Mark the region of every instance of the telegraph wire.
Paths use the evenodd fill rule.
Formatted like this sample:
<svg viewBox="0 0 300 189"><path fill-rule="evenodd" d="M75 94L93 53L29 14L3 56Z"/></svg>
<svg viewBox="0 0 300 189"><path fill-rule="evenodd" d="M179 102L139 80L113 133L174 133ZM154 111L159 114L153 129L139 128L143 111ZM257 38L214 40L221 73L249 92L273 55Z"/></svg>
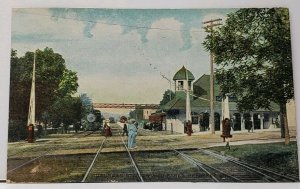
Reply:
<svg viewBox="0 0 300 189"><path fill-rule="evenodd" d="M17 14L21 14L32 15L47 17L54 18L58 19L71 20L82 22L97 23L105 25L118 26L128 27L132 28L141 29L155 30L170 31L178 32L187 31L191 33L204 33L206 32L206 28L202 28L202 30L187 30L181 29L179 30L167 28L151 27L134 25L130 25L122 24L112 23L97 21L90 20L86 19L82 19L69 17L56 16L52 15L35 13L21 12L17 12ZM160 71L159 71L157 66L155 66L151 63L149 63L150 67L154 69L152 70L159 72L159 73L162 78L167 80L170 84L175 85L173 81ZM148 58L146 58L146 62L148 62ZM143 51L143 56L145 55Z"/></svg>
<svg viewBox="0 0 300 189"><path fill-rule="evenodd" d="M97 23L107 25L116 26L131 27L129 28L144 29L154 30L171 31L178 32L187 31L193 33L205 33L205 30L187 30L181 29L179 30L167 28L151 27L144 26L130 25L122 24L112 23L96 21L85 19L74 18L68 17L63 17L50 15L34 13L18 12L18 14L23 14L32 15L48 17L55 18L59 19L72 20L83 22Z"/></svg>

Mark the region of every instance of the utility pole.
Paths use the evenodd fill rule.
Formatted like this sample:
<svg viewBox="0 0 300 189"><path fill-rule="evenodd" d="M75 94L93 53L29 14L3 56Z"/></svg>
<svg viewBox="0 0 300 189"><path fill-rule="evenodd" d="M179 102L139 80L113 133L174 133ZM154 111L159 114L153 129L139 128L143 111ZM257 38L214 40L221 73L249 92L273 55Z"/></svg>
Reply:
<svg viewBox="0 0 300 189"><path fill-rule="evenodd" d="M169 99L171 102L172 98L171 95L172 91L171 87L172 83L172 80L166 77L164 74L160 73L160 74L162 77L163 78L167 80L168 81L170 85L169 95Z"/></svg>
<svg viewBox="0 0 300 189"><path fill-rule="evenodd" d="M211 51L210 53L210 111L210 129L212 134L215 134L215 127L214 104L214 67L214 55ZM207 25L203 28L213 36L213 30L215 26L218 26L222 24L220 22L223 20L220 18L216 19L215 19L203 22L204 25Z"/></svg>

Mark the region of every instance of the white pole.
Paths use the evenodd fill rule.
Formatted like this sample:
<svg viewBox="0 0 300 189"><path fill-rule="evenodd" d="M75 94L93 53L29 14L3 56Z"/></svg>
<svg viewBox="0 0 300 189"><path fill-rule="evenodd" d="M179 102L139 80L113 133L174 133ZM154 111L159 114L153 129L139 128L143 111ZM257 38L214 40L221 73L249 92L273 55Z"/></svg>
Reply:
<svg viewBox="0 0 300 189"><path fill-rule="evenodd" d="M224 102L224 116L223 114L224 120L226 118L230 119L230 115L229 104L229 98L227 94L226 95Z"/></svg>
<svg viewBox="0 0 300 189"><path fill-rule="evenodd" d="M190 97L189 93L188 78L188 73L186 68L186 122L189 121L191 121L191 112Z"/></svg>
<svg viewBox="0 0 300 189"><path fill-rule="evenodd" d="M33 71L32 80L32 82L30 96L29 110L28 115L28 120L27 125L31 124L35 125L35 77L36 65L36 61L35 63L36 55L34 51Z"/></svg>

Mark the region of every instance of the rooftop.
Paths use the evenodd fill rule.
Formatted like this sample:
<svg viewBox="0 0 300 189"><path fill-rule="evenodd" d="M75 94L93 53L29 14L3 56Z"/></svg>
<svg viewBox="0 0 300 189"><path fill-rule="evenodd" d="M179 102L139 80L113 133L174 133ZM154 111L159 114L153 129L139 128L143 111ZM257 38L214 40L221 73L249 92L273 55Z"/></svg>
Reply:
<svg viewBox="0 0 300 189"><path fill-rule="evenodd" d="M195 78L193 74L183 66L179 71L176 71L178 72L174 75L173 80L187 80L185 79L191 80L195 80Z"/></svg>

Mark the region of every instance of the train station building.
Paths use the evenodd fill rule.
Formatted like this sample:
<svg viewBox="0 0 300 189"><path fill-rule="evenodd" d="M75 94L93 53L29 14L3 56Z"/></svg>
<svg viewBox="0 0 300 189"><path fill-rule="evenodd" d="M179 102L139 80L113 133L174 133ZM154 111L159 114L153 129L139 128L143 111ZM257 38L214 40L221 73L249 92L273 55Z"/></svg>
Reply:
<svg viewBox="0 0 300 189"><path fill-rule="evenodd" d="M210 130L209 122L210 112L210 75L203 75L194 82L195 78L193 74L183 66L180 70L177 71L173 78L175 85L175 97L161 108L165 115L162 120L166 130L169 130L180 133L184 133L184 126L186 119L186 110L187 88L189 91L191 113L191 117L193 132L206 132ZM220 95L220 86L215 83L214 91L215 97L215 130L220 132L222 119L225 119L225 106L227 106L229 110L229 115L232 123L233 131L268 130L280 129L277 123L280 123L279 106L273 102L271 105L271 110L260 109L250 112L238 112L234 96L227 96L227 99L223 99ZM292 100L287 107L289 122L288 120L290 126L296 126L295 121L295 112L294 103Z"/></svg>

